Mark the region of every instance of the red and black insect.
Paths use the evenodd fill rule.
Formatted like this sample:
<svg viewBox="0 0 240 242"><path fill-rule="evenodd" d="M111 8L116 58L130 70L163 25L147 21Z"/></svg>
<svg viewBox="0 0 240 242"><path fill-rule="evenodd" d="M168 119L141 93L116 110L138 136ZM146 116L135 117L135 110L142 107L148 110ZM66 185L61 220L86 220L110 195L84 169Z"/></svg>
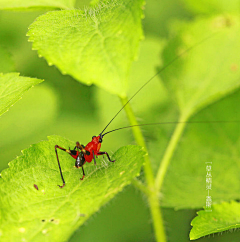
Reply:
<svg viewBox="0 0 240 242"><path fill-rule="evenodd" d="M175 57L175 58L162 68L143 85L138 89L135 93L123 106L110 121L100 134L97 136L93 136L91 141L85 146L77 142L75 147L72 151L70 148L68 149L63 148L57 145L55 146L55 150L59 167L61 177L63 182L63 186L57 185L61 188L65 187L65 183L62 172L58 156L57 149L60 149L66 152L72 156L75 160L75 167L80 168L81 166L83 174L83 176L79 179L82 180L85 176L85 174L83 166L86 162L90 163L93 159L96 166L96 157L106 154L110 162L115 162L115 160L112 160L107 152L102 152L100 151L102 140L103 142L103 136L114 131L115 131L136 126L154 125L159 124L169 124L180 123L178 122L166 122L146 124L135 125L123 127L112 130L105 133L104 132L110 124L123 109L146 85L165 69L182 56L193 48L199 45L210 37L210 36L197 43L196 45L189 48L181 54ZM208 121L207 123L213 123L225 122L227 121ZM205 123L207 122L201 122L196 121L198 122L184 122L187 123Z"/></svg>
<svg viewBox="0 0 240 242"><path fill-rule="evenodd" d="M115 162L115 160L111 160L109 154L106 152L102 152L100 151L103 135L101 134L98 136L94 136L92 137L92 141L90 142L85 146L77 142L75 147L72 151L70 148L68 149L63 148L57 145L55 146L55 150L58 162L60 172L63 183L63 185L62 186L58 185L61 189L65 186L65 182L63 176L58 156L57 149L60 149L70 154L75 160L75 167L77 168L81 167L82 169L83 174L82 178L79 179L83 181L85 174L83 166L86 162L91 162L94 158L94 163L96 166L96 157L102 155L106 154L110 162Z"/></svg>

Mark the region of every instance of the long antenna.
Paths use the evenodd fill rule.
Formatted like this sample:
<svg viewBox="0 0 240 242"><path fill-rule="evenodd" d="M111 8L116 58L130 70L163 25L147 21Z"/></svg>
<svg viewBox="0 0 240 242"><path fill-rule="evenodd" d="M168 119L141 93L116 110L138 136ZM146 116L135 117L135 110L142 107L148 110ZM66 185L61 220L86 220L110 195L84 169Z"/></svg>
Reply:
<svg viewBox="0 0 240 242"><path fill-rule="evenodd" d="M173 63L181 57L192 49L198 46L217 33L214 33L210 35L203 39L199 42L198 42L194 45L190 47L184 51L179 55L178 55L167 64L163 67L153 76L144 84L136 91L133 95L122 107L115 115L105 127L100 134L101 137L103 133L106 129L111 123L118 115L124 108L139 92L150 82L158 75Z"/></svg>
<svg viewBox="0 0 240 242"><path fill-rule="evenodd" d="M189 121L183 122L179 121L171 122L163 122L155 123L143 124L127 126L115 129L107 132L103 134L102 133L102 138L105 135L118 130L129 128L137 126L146 126L151 125L168 124L173 124L184 123L195 124L204 123L202 124L211 123L239 123L240 121L240 120L237 120L233 121Z"/></svg>

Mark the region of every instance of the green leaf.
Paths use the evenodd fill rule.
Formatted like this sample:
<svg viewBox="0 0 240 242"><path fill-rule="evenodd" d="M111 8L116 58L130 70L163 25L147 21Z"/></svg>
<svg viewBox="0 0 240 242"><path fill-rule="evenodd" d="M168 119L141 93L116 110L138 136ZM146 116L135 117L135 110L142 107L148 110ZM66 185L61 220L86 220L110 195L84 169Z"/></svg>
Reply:
<svg viewBox="0 0 240 242"><path fill-rule="evenodd" d="M43 80L33 78L23 77L19 76L19 73L10 73L4 74L0 73L0 116L4 113L15 103L22 97L23 93L35 85L43 81Z"/></svg>
<svg viewBox="0 0 240 242"><path fill-rule="evenodd" d="M190 51L186 53L172 65L162 73L163 81L168 88L170 97L172 97L179 108L182 116L188 120L189 116L195 115L190 121L240 121L240 114L238 105L240 94L238 90L240 85L240 57L238 53L240 46L239 20L233 16L229 16L228 26L226 26L226 19L221 17L197 20L191 23L184 23L176 25L178 30L177 35L164 52L165 62L173 59L178 54L189 47L194 46ZM200 208L204 206L206 198L206 162L213 162L213 188L211 192L215 202L229 201L240 198L239 191L240 187L239 166L239 122L234 123L205 123L188 124L178 144L171 161L162 189L162 206L180 209L189 208ZM149 145L149 153L154 163L153 167L159 167L163 154L163 150L167 146L175 124L158 126L152 136L157 136L157 141L153 140ZM174 110L175 105L171 104L165 107L169 114ZM216 29L216 22L220 20L224 21L219 26L219 31L213 34ZM209 35L210 37L196 46L194 45ZM163 122L162 114L156 122ZM166 121L178 121L175 119L169 119Z"/></svg>
<svg viewBox="0 0 240 242"><path fill-rule="evenodd" d="M5 50L1 45L0 48L0 72L3 73L11 72L15 71L15 68L14 63L10 55L7 50Z"/></svg>
<svg viewBox="0 0 240 242"><path fill-rule="evenodd" d="M199 19L193 22L185 23L181 23L177 22L174 26L174 34L178 35L170 42L163 55L166 63L172 60L177 55L182 53L190 47L194 47L171 65L171 68L167 68L161 75L172 96L179 107L183 121L188 119L192 115L201 109L214 102L237 89L240 85L240 56L238 53L240 50L240 21L238 16L230 15L228 17L222 16L217 16L205 19Z"/></svg>
<svg viewBox="0 0 240 242"><path fill-rule="evenodd" d="M165 207L172 207L176 209L199 208L203 207L206 202L206 197L208 193L206 189L206 178L207 172L206 170L207 162L212 162L212 189L209 194L213 197L213 203L220 203L223 201L228 201L240 199L240 179L239 172L240 168L239 159L240 155L239 153L240 141L239 136L240 126L239 122L240 118L239 104L240 94L240 90L219 101L198 113L191 121L201 121L205 123L188 124L182 138L179 143L176 150L170 165L163 185L162 194L162 205ZM151 148L153 155L157 147L165 146L165 141L169 136L167 138L159 132L158 141ZM234 121L238 122L214 123L207 123L207 121Z"/></svg>
<svg viewBox="0 0 240 242"><path fill-rule="evenodd" d="M222 14L224 13L226 15L230 13L239 13L239 1L237 0L226 1L210 0L203 0L199 1L189 0L184 0L184 6L185 4L187 8L196 13L202 13L210 15L217 14Z"/></svg>
<svg viewBox="0 0 240 242"><path fill-rule="evenodd" d="M31 0L10 0L12 1L4 0L0 0L0 9L7 10L26 10L30 9L32 10L36 9L37 10L47 8L52 8L57 9L55 8L66 9L73 8L74 6L75 0Z"/></svg>
<svg viewBox="0 0 240 242"><path fill-rule="evenodd" d="M124 97L126 92L130 68L132 62L136 57L140 39L143 38L141 24L143 0L138 0L134 1L130 0L110 1L104 0L97 6L84 11L78 10L54 11L41 16L30 26L28 34L29 40L33 42L33 49L38 50L39 56L43 56L47 60L49 65L56 65L63 74L69 74L79 81L89 85L93 83L113 93Z"/></svg>
<svg viewBox="0 0 240 242"><path fill-rule="evenodd" d="M240 204L234 201L232 201L229 203L224 202L221 204L216 204L212 205L212 211L208 209L202 210L198 212L198 216L193 219L191 223L193 227L190 232L190 239L193 240L200 238L207 235L224 231L229 230L240 228Z"/></svg>
<svg viewBox="0 0 240 242"><path fill-rule="evenodd" d="M75 143L58 136L51 136L48 141L44 141L34 145L23 151L23 155L9 163L9 169L2 171L2 179L0 179L0 227L1 241L66 241L74 231L88 219L91 215L123 189L123 187L130 183L132 179L138 175L143 162L144 153L141 147L137 146L126 146L119 149L111 158L116 159L115 164L101 159L97 160L97 166L94 166L93 162L84 165L86 176L83 181L79 180L82 175L82 170L74 167L74 160L70 155L62 151L58 151L64 178L66 182L66 186L61 190L57 185L62 183L58 168L54 146L57 144L63 147L74 147ZM34 188L34 184L37 185L38 189Z"/></svg>

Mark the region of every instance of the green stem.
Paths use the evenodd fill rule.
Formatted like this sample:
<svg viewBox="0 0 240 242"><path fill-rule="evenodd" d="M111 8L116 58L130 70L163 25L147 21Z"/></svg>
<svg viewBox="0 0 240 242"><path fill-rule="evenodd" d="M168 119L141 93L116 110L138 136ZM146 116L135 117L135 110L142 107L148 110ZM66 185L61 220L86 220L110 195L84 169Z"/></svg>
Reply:
<svg viewBox="0 0 240 242"><path fill-rule="evenodd" d="M178 123L175 129L167 148L165 152L156 176L155 185L158 191L160 192L162 187L163 182L168 168L169 164L175 150L177 144L182 134L186 124L182 122L186 122L187 118L186 118L182 116L180 119L179 119L181 123Z"/></svg>
<svg viewBox="0 0 240 242"><path fill-rule="evenodd" d="M148 154L144 158L145 160L144 169L145 177L147 185L149 192L147 195L153 222L156 240L158 242L166 242L166 238L164 228L162 215L159 202L158 191L155 186L155 181L150 161ZM142 146L144 150L148 153L146 145L143 136L141 132L140 127L132 127L132 130L136 141L138 145ZM130 105L131 104L127 104L124 108L131 125L136 125L138 124ZM128 102L128 98L121 98L120 96L120 99L123 105L124 105Z"/></svg>

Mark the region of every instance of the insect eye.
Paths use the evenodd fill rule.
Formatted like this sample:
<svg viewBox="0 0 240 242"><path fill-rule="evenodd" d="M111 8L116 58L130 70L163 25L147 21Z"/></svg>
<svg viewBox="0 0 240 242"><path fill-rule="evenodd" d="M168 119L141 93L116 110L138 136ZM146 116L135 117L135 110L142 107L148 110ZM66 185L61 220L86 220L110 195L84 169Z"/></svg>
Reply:
<svg viewBox="0 0 240 242"><path fill-rule="evenodd" d="M99 138L99 143L102 143L102 138Z"/></svg>
<svg viewBox="0 0 240 242"><path fill-rule="evenodd" d="M93 136L92 139L96 138L96 136Z"/></svg>

